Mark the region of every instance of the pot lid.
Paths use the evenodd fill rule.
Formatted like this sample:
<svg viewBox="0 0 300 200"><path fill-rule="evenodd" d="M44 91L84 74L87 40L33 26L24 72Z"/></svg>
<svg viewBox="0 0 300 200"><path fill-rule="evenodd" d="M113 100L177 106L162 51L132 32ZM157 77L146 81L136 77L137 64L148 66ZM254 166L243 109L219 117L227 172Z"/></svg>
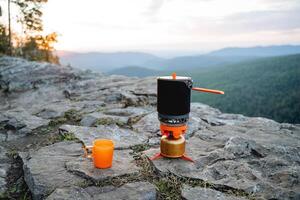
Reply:
<svg viewBox="0 0 300 200"><path fill-rule="evenodd" d="M173 79L173 76L160 76L162 77L157 77L157 79L162 80L179 81L177 80L181 81L182 79L183 81L186 80L192 80L191 77L180 76L176 76L176 79Z"/></svg>

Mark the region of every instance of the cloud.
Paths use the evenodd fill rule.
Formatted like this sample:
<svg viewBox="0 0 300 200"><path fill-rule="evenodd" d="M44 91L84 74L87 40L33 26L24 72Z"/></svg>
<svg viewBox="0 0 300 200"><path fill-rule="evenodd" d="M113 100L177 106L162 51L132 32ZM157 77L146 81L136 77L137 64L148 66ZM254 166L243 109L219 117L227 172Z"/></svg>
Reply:
<svg viewBox="0 0 300 200"><path fill-rule="evenodd" d="M154 15L160 10L164 3L164 0L152 0L147 10L148 11L146 11L142 14L149 15Z"/></svg>
<svg viewBox="0 0 300 200"><path fill-rule="evenodd" d="M290 10L282 11L256 11L236 14L225 18L221 21L235 31L275 31L290 30L300 28L300 8Z"/></svg>
<svg viewBox="0 0 300 200"><path fill-rule="evenodd" d="M300 41L298 34L300 33L300 0L253 0L249 1L239 0L145 0L132 0L128 1L116 0L90 0L88 4L82 0L76 1L66 15L65 8L69 6L68 0L52 0L47 3L47 9L44 16L45 20L45 31L52 30L62 33L60 48L69 49L76 48L81 49L98 50L113 49L117 50L140 49L190 49L195 48L200 49L214 48L233 44L237 45L267 44L272 43L277 44L283 42L295 42Z"/></svg>

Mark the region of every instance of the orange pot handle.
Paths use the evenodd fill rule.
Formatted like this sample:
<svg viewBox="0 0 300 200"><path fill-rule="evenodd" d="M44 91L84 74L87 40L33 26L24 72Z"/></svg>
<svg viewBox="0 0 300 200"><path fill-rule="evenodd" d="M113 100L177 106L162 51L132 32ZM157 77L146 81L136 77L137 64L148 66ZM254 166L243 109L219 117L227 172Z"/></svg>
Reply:
<svg viewBox="0 0 300 200"><path fill-rule="evenodd" d="M195 87L191 89L199 92L204 92L218 94L224 94L224 91L209 89L203 88L199 88ZM173 72L172 75L172 79L175 80L176 80L177 75L176 72Z"/></svg>
<svg viewBox="0 0 300 200"><path fill-rule="evenodd" d="M204 92L218 94L224 94L224 91L216 90L211 89L201 88L200 88L195 87L191 89L199 92Z"/></svg>

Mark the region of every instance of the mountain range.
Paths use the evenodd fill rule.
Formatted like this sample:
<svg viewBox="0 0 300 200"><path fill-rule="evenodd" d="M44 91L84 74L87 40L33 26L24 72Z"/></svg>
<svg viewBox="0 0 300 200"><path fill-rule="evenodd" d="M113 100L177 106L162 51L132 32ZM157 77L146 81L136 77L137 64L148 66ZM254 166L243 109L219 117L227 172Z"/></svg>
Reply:
<svg viewBox="0 0 300 200"><path fill-rule="evenodd" d="M275 56L288 55L300 53L300 45L279 45L277 46L265 46L247 47L243 48L231 47L218 50L209 53L209 55L218 56L245 56L262 57Z"/></svg>
<svg viewBox="0 0 300 200"><path fill-rule="evenodd" d="M81 53L62 51L58 51L57 53L60 58L61 64L66 65L71 65L71 66L83 69L90 69L99 72L116 73L125 72L125 69L119 71L119 68L138 67L141 74L137 73L135 74L139 76L142 74L148 74L150 70L172 71L177 70L192 70L202 68L211 68L222 65L232 64L263 57L287 55L300 53L300 45L283 45L279 46L267 46L243 48L237 47L226 48L210 52L206 54L185 56L180 56L172 58L163 58L148 53L136 52L119 52L107 53L95 52ZM146 68L147 73L142 72L142 68Z"/></svg>
<svg viewBox="0 0 300 200"><path fill-rule="evenodd" d="M124 52L104 53L98 52L78 53L74 52L58 51L57 53L60 59L61 64L66 65L71 65L71 66L83 69L88 69L99 72L107 72L111 70L127 66L145 66L145 63L150 62L158 62L164 59L151 54L138 52Z"/></svg>

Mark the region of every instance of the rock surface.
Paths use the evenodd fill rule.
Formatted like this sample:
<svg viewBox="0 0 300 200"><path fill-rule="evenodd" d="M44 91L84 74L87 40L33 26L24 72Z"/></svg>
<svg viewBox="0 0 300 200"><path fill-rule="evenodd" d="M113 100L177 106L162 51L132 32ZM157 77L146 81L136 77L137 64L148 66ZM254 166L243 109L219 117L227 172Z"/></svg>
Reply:
<svg viewBox="0 0 300 200"><path fill-rule="evenodd" d="M82 199L91 200L109 200L113 199L140 200L156 200L156 192L155 188L152 184L145 182L136 182L134 183L128 183L118 188L114 187L106 187L102 188L96 187L90 187L83 189L79 187L75 187L67 188L56 189L46 200L74 200L72 199L78 200Z"/></svg>
<svg viewBox="0 0 300 200"><path fill-rule="evenodd" d="M57 188L71 186L83 182L83 179L80 177L68 172L65 166L66 163L77 158L77 157L82 156L82 146L80 143L68 142L60 142L52 145L48 146L42 148L37 151L28 153L20 153L22 159L24 163L23 167L24 171L24 176L27 184L29 188L32 192L34 199L41 199L45 197L50 194L53 190Z"/></svg>
<svg viewBox="0 0 300 200"><path fill-rule="evenodd" d="M100 125L97 128L91 127L73 126L71 125L64 125L59 128L63 132L72 133L87 146L92 145L94 140L98 138L109 139L113 140L114 141L114 145L116 149L122 149L137 145L142 144L146 142L147 138L144 134L135 132L129 129L127 129L121 128L115 125L109 126Z"/></svg>
<svg viewBox="0 0 300 200"><path fill-rule="evenodd" d="M160 136L156 107L156 80L152 77L142 79L119 76L108 76L45 63L29 62L22 59L2 56L0 61L0 193L6 193L9 168L9 162L6 155L7 151L17 149L23 161L24 177L33 199L154 199L166 191L159 180L171 174L197 181L205 181L214 187L209 188L193 187L189 183L185 183L181 191L182 199L236 199L249 198L233 191L249 194L252 198L279 199L300 199L300 125L282 124L264 118L251 118L240 115L223 113L216 109L200 103L192 103L189 124L188 123L186 154L194 159L195 163L188 162L178 159L168 159L164 158L150 162L156 170L151 173L137 155L146 148L151 147L143 153L150 158L159 151L158 147ZM114 140L116 149L113 168L105 170L92 168L92 160L83 157L82 145L91 145L95 138L105 138ZM117 186L110 184L99 187L95 182L104 182L110 178L120 179L122 184ZM45 143L37 139L34 146L30 142L34 138L45 138L51 140ZM155 177L151 183L141 182L149 179L143 170ZM126 175L137 175L140 179L126 179ZM52 142L49 131L60 139Z"/></svg>
<svg viewBox="0 0 300 200"><path fill-rule="evenodd" d="M53 192L45 199L50 200L82 200L82 199L86 200L90 200L92 199L90 195L82 188L81 187L73 186L75 187L59 188L58 188Z"/></svg>
<svg viewBox="0 0 300 200"><path fill-rule="evenodd" d="M186 154L194 159L195 163L188 162L176 159L162 159L153 161L153 164L160 173L165 174L170 172L180 176L204 180L214 184L223 185L233 188L239 189L269 199L273 198L282 199L298 199L300 189L299 185L300 175L300 156L299 151L300 131L299 127L293 126L286 126L267 119L257 118L250 118L242 122L231 125L213 126L196 132L194 136L189 139L187 145ZM146 150L145 154L149 157L153 156L155 152L159 152L158 148Z"/></svg>
<svg viewBox="0 0 300 200"><path fill-rule="evenodd" d="M228 200L245 200L245 198L230 196L232 195L225 194L215 190L207 188L195 187L191 187L187 185L184 185L182 191L182 197L187 200Z"/></svg>
<svg viewBox="0 0 300 200"><path fill-rule="evenodd" d="M128 183L118 188L113 188L115 189L108 191L110 190L100 193L95 192L91 189L90 192L94 200L95 199L108 200L115 199L142 200L152 200L156 199L156 191L155 187L151 184L146 182L137 182L133 183ZM89 189L88 187L87 190Z"/></svg>
<svg viewBox="0 0 300 200"><path fill-rule="evenodd" d="M89 126L106 125L115 124L121 126L129 126L140 119L141 118L148 113L151 112L151 107L146 109L137 107L128 107L126 108L118 108L106 110L104 110L101 112L94 112L83 117L83 118L80 123L80 125L85 126Z"/></svg>

